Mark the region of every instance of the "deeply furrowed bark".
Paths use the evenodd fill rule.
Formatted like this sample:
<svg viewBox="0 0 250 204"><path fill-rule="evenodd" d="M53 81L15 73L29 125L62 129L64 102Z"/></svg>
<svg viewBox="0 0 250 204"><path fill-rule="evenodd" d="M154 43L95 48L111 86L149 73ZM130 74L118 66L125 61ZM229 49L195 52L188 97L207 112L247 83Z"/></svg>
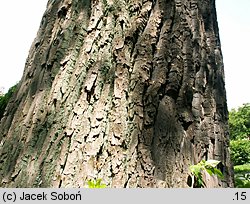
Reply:
<svg viewBox="0 0 250 204"><path fill-rule="evenodd" d="M189 166L198 162L202 159L216 159L222 161L221 169L226 177L221 181L209 176L206 182L208 187L225 187L232 186L232 174L228 148L227 110L222 57L219 39L214 0L91 0L49 0L38 34L32 45L17 92L8 106L0 125L0 163L0 179L2 187L83 187L88 179L101 178L109 187L188 187Z"/></svg>

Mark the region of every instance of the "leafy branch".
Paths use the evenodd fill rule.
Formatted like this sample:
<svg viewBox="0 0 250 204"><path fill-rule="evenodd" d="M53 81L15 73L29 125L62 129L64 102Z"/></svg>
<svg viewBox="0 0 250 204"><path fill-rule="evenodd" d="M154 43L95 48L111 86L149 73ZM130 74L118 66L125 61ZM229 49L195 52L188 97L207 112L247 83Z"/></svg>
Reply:
<svg viewBox="0 0 250 204"><path fill-rule="evenodd" d="M191 187L194 188L194 187L201 188L206 186L202 175L203 171L207 172L210 176L215 175L219 177L221 179L223 179L223 175L221 171L217 168L216 167L220 162L221 161L214 160L210 160L204 161L206 160L201 160L198 164L194 165L192 165L189 167L192 175L192 182Z"/></svg>
<svg viewBox="0 0 250 204"><path fill-rule="evenodd" d="M106 184L102 184L101 181L102 183L102 179L99 179L95 180L88 180L87 184L88 182L88 188L106 188L107 187Z"/></svg>

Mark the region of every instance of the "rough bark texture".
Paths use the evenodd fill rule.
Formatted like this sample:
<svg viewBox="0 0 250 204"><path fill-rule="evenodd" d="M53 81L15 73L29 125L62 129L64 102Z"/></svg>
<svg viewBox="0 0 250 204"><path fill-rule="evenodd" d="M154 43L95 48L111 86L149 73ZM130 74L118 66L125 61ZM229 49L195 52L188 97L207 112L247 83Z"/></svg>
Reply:
<svg viewBox="0 0 250 204"><path fill-rule="evenodd" d="M0 125L0 187L83 187L86 180L100 177L109 187L188 187L189 165L198 163L202 159L216 159L222 161L221 169L226 177L221 182L214 178L207 178L207 187L227 187L233 185L228 146L227 110L223 67L214 0L49 0L39 31L28 56L23 76L16 93L9 104Z"/></svg>

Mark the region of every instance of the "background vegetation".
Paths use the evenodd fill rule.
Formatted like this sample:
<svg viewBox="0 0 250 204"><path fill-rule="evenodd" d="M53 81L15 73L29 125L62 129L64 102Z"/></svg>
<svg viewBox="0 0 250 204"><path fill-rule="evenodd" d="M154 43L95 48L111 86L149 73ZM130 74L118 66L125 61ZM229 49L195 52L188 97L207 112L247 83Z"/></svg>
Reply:
<svg viewBox="0 0 250 204"><path fill-rule="evenodd" d="M234 166L235 176L235 183L236 187L243 188L250 188L250 104L244 104L243 106L237 109L232 109L229 113L229 117L230 139L231 139L230 144L231 158L233 162Z"/></svg>
<svg viewBox="0 0 250 204"><path fill-rule="evenodd" d="M3 117L5 109L11 97L15 91L17 86L17 84L13 86L8 90L9 91L5 94L0 96L0 121L2 117Z"/></svg>

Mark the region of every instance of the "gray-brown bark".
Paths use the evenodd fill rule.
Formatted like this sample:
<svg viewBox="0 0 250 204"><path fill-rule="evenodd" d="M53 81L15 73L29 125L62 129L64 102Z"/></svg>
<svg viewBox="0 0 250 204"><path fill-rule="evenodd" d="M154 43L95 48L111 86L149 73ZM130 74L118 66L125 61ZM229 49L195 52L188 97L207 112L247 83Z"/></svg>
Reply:
<svg viewBox="0 0 250 204"><path fill-rule="evenodd" d="M204 159L216 159L222 161L222 170L225 176L224 181L208 178L207 185L225 187L233 185L228 145L227 111L222 57L219 39L214 0L76 0L49 0L39 31L30 51L22 78L17 92L8 106L0 125L0 163L0 179L2 187L83 187L86 180L94 178L102 178L104 183L111 187L187 187L187 178L190 173L188 167Z"/></svg>

